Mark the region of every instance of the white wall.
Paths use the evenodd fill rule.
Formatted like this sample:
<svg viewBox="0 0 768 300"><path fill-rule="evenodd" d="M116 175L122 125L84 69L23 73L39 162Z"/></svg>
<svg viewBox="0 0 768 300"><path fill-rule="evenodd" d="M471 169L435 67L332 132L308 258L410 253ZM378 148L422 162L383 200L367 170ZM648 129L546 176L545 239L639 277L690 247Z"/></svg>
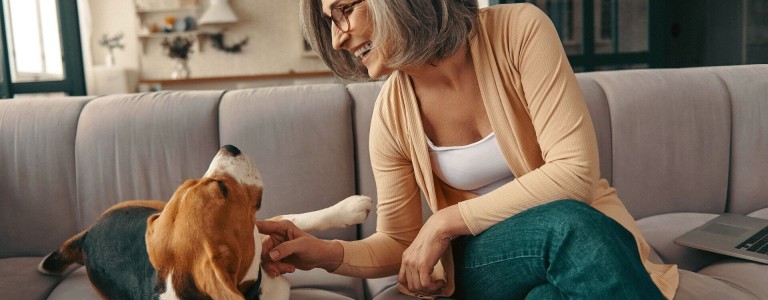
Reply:
<svg viewBox="0 0 768 300"><path fill-rule="evenodd" d="M291 72L311 72L328 70L318 58L304 55L302 40L299 26L298 1L292 0L228 0L239 19L239 23L229 26L225 34L225 43L229 45L247 36L250 40L241 53L226 53L213 48L209 40L205 40L200 44L201 50L191 54L189 62L192 77L206 77L286 73ZM135 87L138 79L169 79L173 66L173 61L164 54L160 43L163 39L150 39L143 47L138 38L139 23L134 0L89 0L92 20L92 35L91 40L92 60L84 64L103 65L107 50L98 45L98 40L106 33L110 35L120 32L124 33L125 49L115 51L116 64L127 69L132 76ZM201 8L198 17L207 6L209 0L199 0Z"/></svg>

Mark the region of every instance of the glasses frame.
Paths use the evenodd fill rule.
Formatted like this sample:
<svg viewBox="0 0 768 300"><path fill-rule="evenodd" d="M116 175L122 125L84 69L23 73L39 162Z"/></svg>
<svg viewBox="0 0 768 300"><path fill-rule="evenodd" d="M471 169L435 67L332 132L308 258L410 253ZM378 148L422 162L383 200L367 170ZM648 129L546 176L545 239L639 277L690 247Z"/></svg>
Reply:
<svg viewBox="0 0 768 300"><path fill-rule="evenodd" d="M351 12L351 9L367 0L356 0L347 4L338 6L332 9L331 12L330 18L333 24L340 30L344 33L348 33L350 29L350 25L348 17ZM342 18L347 28L343 28L341 24Z"/></svg>

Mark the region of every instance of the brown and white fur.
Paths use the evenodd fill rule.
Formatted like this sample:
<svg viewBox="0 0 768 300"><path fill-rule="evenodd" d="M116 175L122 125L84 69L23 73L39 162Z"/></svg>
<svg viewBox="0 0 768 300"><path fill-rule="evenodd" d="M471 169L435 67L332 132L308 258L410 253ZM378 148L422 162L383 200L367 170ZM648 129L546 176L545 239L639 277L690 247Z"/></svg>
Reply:
<svg viewBox="0 0 768 300"><path fill-rule="evenodd" d="M255 216L261 205L263 186L261 175L250 159L234 146L227 145L221 148L203 177L197 180L188 180L179 187L167 203L159 201L130 201L117 204L106 211L92 227L72 237L40 263L38 270L46 274L60 274L72 263L84 264L94 289L105 299L258 299L289 299L290 283L283 277L270 277L260 267L263 236L255 225ZM292 221L304 231L314 231L363 223L371 208L372 200L364 196L351 196L331 207L315 212L274 217Z"/></svg>

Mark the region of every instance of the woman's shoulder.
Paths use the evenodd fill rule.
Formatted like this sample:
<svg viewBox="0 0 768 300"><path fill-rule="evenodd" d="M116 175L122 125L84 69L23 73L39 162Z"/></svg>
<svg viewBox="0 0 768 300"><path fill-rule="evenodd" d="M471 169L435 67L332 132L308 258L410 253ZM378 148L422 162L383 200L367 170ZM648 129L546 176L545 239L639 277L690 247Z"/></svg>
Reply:
<svg viewBox="0 0 768 300"><path fill-rule="evenodd" d="M408 94L403 91L407 88L406 75L399 71L394 71L383 83L376 99L374 106L374 118L381 118L385 119L389 122L395 121L398 115L403 112L405 99L402 98Z"/></svg>
<svg viewBox="0 0 768 300"><path fill-rule="evenodd" d="M524 22L529 21L532 19L548 18L544 12L535 5L528 3L516 3L514 4L500 4L487 7L480 10L480 16L481 22L489 23L502 22Z"/></svg>
<svg viewBox="0 0 768 300"><path fill-rule="evenodd" d="M383 84L376 101L376 107L386 107L391 109L394 104L395 106L403 101L404 89L408 88L406 75L400 71L394 71L386 80Z"/></svg>

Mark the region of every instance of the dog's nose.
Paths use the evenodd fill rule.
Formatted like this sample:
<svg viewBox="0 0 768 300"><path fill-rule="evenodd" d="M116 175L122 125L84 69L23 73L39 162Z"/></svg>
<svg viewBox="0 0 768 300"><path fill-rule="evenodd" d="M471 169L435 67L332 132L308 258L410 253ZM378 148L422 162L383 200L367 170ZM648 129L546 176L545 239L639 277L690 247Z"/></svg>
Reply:
<svg viewBox="0 0 768 300"><path fill-rule="evenodd" d="M226 145L222 147L224 149L231 154L236 157L240 155L241 153L241 151L236 147L232 145Z"/></svg>

